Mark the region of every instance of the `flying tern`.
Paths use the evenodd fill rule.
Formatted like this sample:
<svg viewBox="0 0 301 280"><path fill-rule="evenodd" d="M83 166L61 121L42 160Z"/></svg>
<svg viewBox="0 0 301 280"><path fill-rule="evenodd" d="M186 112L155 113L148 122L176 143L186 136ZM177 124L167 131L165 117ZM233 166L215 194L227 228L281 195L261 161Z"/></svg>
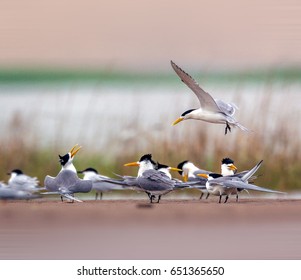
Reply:
<svg viewBox="0 0 301 280"><path fill-rule="evenodd" d="M92 187L92 180L83 180L78 178L77 174L76 169L73 164L73 160L75 155L81 148L80 146L76 145L70 150L71 151L63 156L59 156L59 161L62 167L61 171L60 171L56 177L52 177L48 175L45 177L44 184L46 188L49 192L43 194L59 194L61 197L62 202L64 197L69 199L73 202L75 201L82 202L82 201L74 197L74 193L86 193L91 191Z"/></svg>
<svg viewBox="0 0 301 280"><path fill-rule="evenodd" d="M76 172L82 174L84 174L83 180L91 180L92 182L92 190L96 190L96 194L95 199L97 200L99 194L101 200L104 192L107 192L117 190L123 190L125 189L123 185L119 185L112 183L104 181L105 179L110 180L110 178L106 176L99 174L97 170L93 168L89 167L84 170Z"/></svg>
<svg viewBox="0 0 301 280"><path fill-rule="evenodd" d="M221 203L222 196L226 196L224 203L228 202L229 195L237 194L239 189L250 190L273 193L283 194L285 193L266 188L247 183L248 179L252 177L254 173L258 170L263 161L261 161L243 176L241 178L237 176L233 175L229 176L223 176L220 174L213 173L207 174L199 174L198 176L204 177L204 178L208 179L206 183L206 187L209 193L213 195L219 196L219 203Z"/></svg>
<svg viewBox="0 0 301 280"><path fill-rule="evenodd" d="M225 130L225 134L227 134L228 129L231 133L231 127L238 127L244 131L250 131L242 125L234 118L234 114L237 108L234 104L225 102L221 100L215 99L208 93L203 90L199 85L189 74L184 71L171 60L171 65L174 70L183 82L194 92L198 99L200 103L200 107L197 109L190 109L186 111L177 119L172 123L175 125L183 120L192 119L200 120L212 123L222 124L226 124Z"/></svg>

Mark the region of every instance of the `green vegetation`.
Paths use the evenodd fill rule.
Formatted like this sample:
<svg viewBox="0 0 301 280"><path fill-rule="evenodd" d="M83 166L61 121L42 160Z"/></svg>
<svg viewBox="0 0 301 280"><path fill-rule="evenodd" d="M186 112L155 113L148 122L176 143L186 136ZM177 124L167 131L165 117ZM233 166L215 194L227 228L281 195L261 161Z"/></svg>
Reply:
<svg viewBox="0 0 301 280"><path fill-rule="evenodd" d="M64 69L49 69L43 68L39 69L35 68L30 69L22 68L12 68L10 69L0 69L0 84L7 84L28 83L32 84L47 83L82 82L96 82L112 84L169 84L178 80L178 79L171 70L169 73L163 73L141 72L137 73L133 72L125 72L105 70ZM204 80L215 83L248 82L264 82L268 81L289 82L301 82L301 68L274 68L270 69L237 71L210 71L191 73L199 80Z"/></svg>
<svg viewBox="0 0 301 280"><path fill-rule="evenodd" d="M204 79L209 82L216 83L244 82L248 85L262 82L264 85L265 97L258 101L258 110L247 115L241 110L242 123L256 131L248 135L240 131L235 131L224 137L222 127L219 128L221 133L212 135L211 125L190 126L185 123L185 136L178 127L172 131L172 139L162 132L159 137L152 135L151 130L144 129L138 122L133 121L132 125L125 125L126 129L136 132L136 135L142 135L142 139L148 139L143 149L135 142L140 140L134 137L129 140L120 140L117 135L109 134L107 141L110 145L107 150L95 153L92 147L85 147L85 151L80 157L75 159L75 164L78 169L89 167L94 167L110 177L113 173L135 175L138 169L123 168L124 163L137 160L144 153L153 153L154 158L164 163L175 166L180 162L187 159L192 161L201 168L219 172L221 158L232 157L240 170L251 169L259 160L264 159L263 165L258 173L264 175L259 177L257 184L266 187L284 191L301 189L301 165L300 133L293 124L300 122L295 118L291 120L286 117L290 112L290 102L284 97L286 103L272 104L274 83L280 83L284 90L288 83L301 83L301 69L276 69L272 70L260 71L206 73L201 75L193 74L198 81ZM46 174L56 175L60 169L57 155L62 152L59 143L53 143L52 147L42 148L38 143L38 137L28 130L25 123L21 121L15 124L5 137L0 140L0 170L3 175L12 168L21 168L29 175L38 176L42 184ZM178 77L174 73L166 74L153 74L115 73L108 71L85 71L15 70L1 70L0 75L0 84L11 84L15 86L24 83L32 84L39 83L63 83L68 81L89 82L103 82L111 86L147 83L154 85L170 84L179 85ZM271 117L267 115L269 111L282 111L281 118L276 112L274 121L276 125L266 134L266 128L270 126ZM118 148L119 153L112 155L109 151ZM138 120L139 112L136 112L137 116L134 120ZM121 122L128 122L124 117ZM55 134L60 135L60 130ZM179 178L179 174L173 175ZM6 180L5 176L0 178ZM293 116L298 116L296 112ZM70 143L70 148L74 143Z"/></svg>

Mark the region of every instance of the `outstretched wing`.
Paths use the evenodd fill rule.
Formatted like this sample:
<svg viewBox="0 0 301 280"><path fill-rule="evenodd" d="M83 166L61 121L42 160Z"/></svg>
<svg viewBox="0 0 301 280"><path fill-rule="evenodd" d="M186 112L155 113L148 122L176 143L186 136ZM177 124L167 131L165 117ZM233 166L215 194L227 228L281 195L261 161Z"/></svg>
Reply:
<svg viewBox="0 0 301 280"><path fill-rule="evenodd" d="M68 191L71 193L86 193L91 191L93 184L91 180L84 180L77 178L76 182L74 182L74 184L68 187Z"/></svg>
<svg viewBox="0 0 301 280"><path fill-rule="evenodd" d="M174 70L180 78L196 95L199 100L201 107L205 110L207 110L215 112L220 112L220 110L212 96L203 90L199 85L189 74L184 71L172 61L171 60L171 65Z"/></svg>
<svg viewBox="0 0 301 280"><path fill-rule="evenodd" d="M63 170L65 171L61 171L56 177L45 176L44 184L47 190L52 191L58 191L61 189L67 189L70 193L81 192L87 192L91 191L92 187L92 181L88 180L83 180L79 178L78 178L77 174L73 172L68 170Z"/></svg>
<svg viewBox="0 0 301 280"><path fill-rule="evenodd" d="M286 193L282 192L266 188L257 186L252 184L250 184L238 181L225 181L224 184L227 187L231 188L233 187L241 189L250 190L265 192L273 193L284 194Z"/></svg>

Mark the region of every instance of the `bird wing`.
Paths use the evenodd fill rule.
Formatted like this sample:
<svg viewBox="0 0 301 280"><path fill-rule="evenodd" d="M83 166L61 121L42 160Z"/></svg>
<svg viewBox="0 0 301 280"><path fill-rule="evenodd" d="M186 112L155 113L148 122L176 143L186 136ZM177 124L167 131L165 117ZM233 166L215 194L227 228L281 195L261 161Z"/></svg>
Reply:
<svg viewBox="0 0 301 280"><path fill-rule="evenodd" d="M93 184L91 180L83 180L79 178L77 178L76 182L68 187L68 191L71 193L85 193L90 192L93 186Z"/></svg>
<svg viewBox="0 0 301 280"><path fill-rule="evenodd" d="M232 116L233 116L237 108L234 104L230 103L227 103L221 100L217 99L215 99L215 101L220 110L227 115Z"/></svg>
<svg viewBox="0 0 301 280"><path fill-rule="evenodd" d="M37 178L35 177L31 177L27 175L23 174L17 176L8 184L11 185L13 187L21 188L22 187L26 188L30 187L34 187L38 185L39 182Z"/></svg>
<svg viewBox="0 0 301 280"><path fill-rule="evenodd" d="M196 181L194 182L175 182L174 184L174 188L178 189L179 188L193 188L202 189L206 189L206 186Z"/></svg>
<svg viewBox="0 0 301 280"><path fill-rule="evenodd" d="M199 85L189 74L184 71L172 61L171 60L171 65L174 70L183 82L194 92L199 100L200 104L203 109L215 112L220 112L220 109L211 95L204 91Z"/></svg>
<svg viewBox="0 0 301 280"><path fill-rule="evenodd" d="M93 182L92 190L104 191L119 190L123 190L124 188L122 184L121 185L112 183L111 182L99 181L95 181L97 182Z"/></svg>
<svg viewBox="0 0 301 280"><path fill-rule="evenodd" d="M56 177L52 177L48 175L47 175L44 180L44 185L47 190L51 192L53 192L58 191L58 187L59 188L56 182Z"/></svg>
<svg viewBox="0 0 301 280"><path fill-rule="evenodd" d="M136 177L128 176L123 176L122 179L115 179L111 178L103 179L102 182L106 182L109 183L114 184L125 187L130 187L137 186L137 179Z"/></svg>
<svg viewBox="0 0 301 280"><path fill-rule="evenodd" d="M281 194L285 194L286 193L282 192L266 188L258 186L251 184L246 183L238 181L234 181L228 180L224 182L224 184L225 186L231 188L235 187L236 188L248 190L252 190L264 192L275 193Z"/></svg>
<svg viewBox="0 0 301 280"><path fill-rule="evenodd" d="M261 165L263 161L262 159L259 163L250 170L243 176L241 177L242 181L247 182L255 173L259 168Z"/></svg>
<svg viewBox="0 0 301 280"><path fill-rule="evenodd" d="M70 191L70 193L81 192L89 192L92 188L92 181L88 180L83 180L79 178L78 178L77 174L71 171L67 170L63 170L55 177L46 176L44 182L44 184L47 190L52 191L58 191L61 189L66 189Z"/></svg>
<svg viewBox="0 0 301 280"><path fill-rule="evenodd" d="M95 174L92 179L94 182L101 181L105 179L108 179L109 177L99 174Z"/></svg>
<svg viewBox="0 0 301 280"><path fill-rule="evenodd" d="M143 189L147 191L172 190L174 187L174 182L170 179L162 172L155 170L146 170L141 176L137 178L138 185Z"/></svg>

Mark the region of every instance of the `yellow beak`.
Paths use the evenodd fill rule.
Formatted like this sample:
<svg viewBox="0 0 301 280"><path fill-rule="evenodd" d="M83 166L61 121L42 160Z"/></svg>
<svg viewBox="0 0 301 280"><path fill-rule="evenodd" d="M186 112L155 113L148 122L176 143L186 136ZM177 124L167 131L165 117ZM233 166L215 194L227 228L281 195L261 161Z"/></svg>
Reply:
<svg viewBox="0 0 301 280"><path fill-rule="evenodd" d="M230 164L229 167L231 170L236 171L237 171L237 167L233 164Z"/></svg>
<svg viewBox="0 0 301 280"><path fill-rule="evenodd" d="M123 165L125 166L139 166L140 165L139 162L130 162L132 163L127 163Z"/></svg>
<svg viewBox="0 0 301 280"><path fill-rule="evenodd" d="M172 123L172 125L175 125L184 120L184 119L185 118L181 117L179 118Z"/></svg>
<svg viewBox="0 0 301 280"><path fill-rule="evenodd" d="M209 175L208 177L208 174L197 174L197 176L202 177L208 179Z"/></svg>
<svg viewBox="0 0 301 280"><path fill-rule="evenodd" d="M186 174L184 174L183 179L184 182L188 182L188 175Z"/></svg>
<svg viewBox="0 0 301 280"><path fill-rule="evenodd" d="M74 157L78 151L83 147L79 146L78 145L77 143L70 151L71 155L71 157Z"/></svg>
<svg viewBox="0 0 301 280"><path fill-rule="evenodd" d="M182 171L182 169L171 167L169 167L169 170L174 171Z"/></svg>

